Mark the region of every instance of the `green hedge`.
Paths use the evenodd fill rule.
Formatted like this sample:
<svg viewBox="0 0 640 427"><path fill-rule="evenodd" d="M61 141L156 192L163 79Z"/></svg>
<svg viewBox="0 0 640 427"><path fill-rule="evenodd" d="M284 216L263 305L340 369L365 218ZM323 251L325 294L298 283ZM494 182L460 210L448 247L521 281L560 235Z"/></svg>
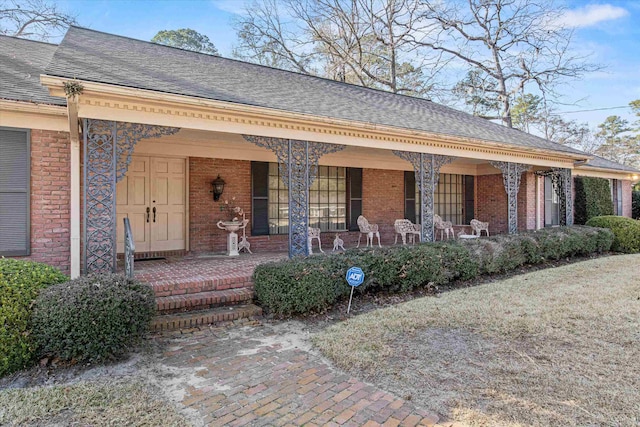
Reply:
<svg viewBox="0 0 640 427"><path fill-rule="evenodd" d="M640 253L640 221L629 218L617 216L602 216L590 219L587 224L594 227L600 227L610 229L615 236L611 249L614 251L628 253Z"/></svg>
<svg viewBox="0 0 640 427"><path fill-rule="evenodd" d="M12 372L28 367L34 361L36 345L30 332L31 322L31 309L34 301L40 290L50 285L64 282L68 278L55 268L44 264L17 260L0 258L0 377Z"/></svg>
<svg viewBox="0 0 640 427"><path fill-rule="evenodd" d="M632 218L639 220L640 220L640 191L633 191L632 194Z"/></svg>
<svg viewBox="0 0 640 427"><path fill-rule="evenodd" d="M575 224L586 224L588 220L596 216L613 215L613 202L611 196L611 190L610 183L608 179L590 177L576 177L574 181L575 185L574 216L574 220Z"/></svg>
<svg viewBox="0 0 640 427"><path fill-rule="evenodd" d="M613 234L610 230L578 226L574 227L561 227L522 234L443 243L427 243L414 246L398 246L379 249L349 250L344 253L282 261L258 266L254 272L254 283L257 301L268 311L279 316L317 312L325 309L349 294L350 288L345 281L346 271L352 266L360 266L365 273L365 282L358 288L358 292L405 292L426 285L442 285L457 279L468 280L480 274L498 273L511 270L525 264L534 264L548 260L608 251L613 241Z"/></svg>
<svg viewBox="0 0 640 427"><path fill-rule="evenodd" d="M41 292L37 299L33 313L33 333L42 356L57 357L63 360L90 361L112 360L124 354L147 332L152 318L155 313L155 297L151 287L120 275L110 274L106 275L81 277L62 284L53 286Z"/></svg>

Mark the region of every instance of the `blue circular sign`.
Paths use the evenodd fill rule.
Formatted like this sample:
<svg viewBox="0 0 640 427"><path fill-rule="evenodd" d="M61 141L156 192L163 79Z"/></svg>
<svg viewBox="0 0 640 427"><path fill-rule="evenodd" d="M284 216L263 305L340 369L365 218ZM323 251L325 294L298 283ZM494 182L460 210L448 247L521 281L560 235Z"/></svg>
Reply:
<svg viewBox="0 0 640 427"><path fill-rule="evenodd" d="M358 267L351 267L346 274L346 279L349 285L353 287L357 287L363 283L365 275L362 269Z"/></svg>

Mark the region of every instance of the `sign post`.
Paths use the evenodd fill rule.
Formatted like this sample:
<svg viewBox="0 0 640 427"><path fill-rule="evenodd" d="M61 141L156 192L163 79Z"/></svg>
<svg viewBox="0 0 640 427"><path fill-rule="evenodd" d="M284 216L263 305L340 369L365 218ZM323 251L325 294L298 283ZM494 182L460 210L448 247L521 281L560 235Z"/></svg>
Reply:
<svg viewBox="0 0 640 427"><path fill-rule="evenodd" d="M346 280L348 284L352 287L351 290L349 302L347 312L349 314L353 296L354 288L362 284L364 280L365 275L361 268L357 267L351 267L346 274Z"/></svg>

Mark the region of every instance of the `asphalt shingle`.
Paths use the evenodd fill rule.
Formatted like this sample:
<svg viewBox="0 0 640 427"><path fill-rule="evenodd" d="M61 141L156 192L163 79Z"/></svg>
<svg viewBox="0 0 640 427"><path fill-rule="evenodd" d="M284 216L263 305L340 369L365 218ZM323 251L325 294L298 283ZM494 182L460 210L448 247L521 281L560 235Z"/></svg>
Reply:
<svg viewBox="0 0 640 427"><path fill-rule="evenodd" d="M0 99L12 100L57 105L66 105L66 99L49 96L48 90L40 84L39 78L52 57L57 48L57 45L5 36L0 36Z"/></svg>
<svg viewBox="0 0 640 427"><path fill-rule="evenodd" d="M471 138L529 148L552 150L565 153L584 154L577 150L513 129L422 99L394 94L215 56L193 52L71 26L46 70L46 74L84 80L242 104L278 110L401 128L459 137Z"/></svg>

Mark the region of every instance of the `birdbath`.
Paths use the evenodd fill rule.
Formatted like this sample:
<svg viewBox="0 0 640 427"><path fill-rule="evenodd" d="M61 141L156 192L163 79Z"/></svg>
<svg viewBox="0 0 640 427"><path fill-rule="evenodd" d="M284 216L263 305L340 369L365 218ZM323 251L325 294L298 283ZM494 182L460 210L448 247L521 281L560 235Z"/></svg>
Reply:
<svg viewBox="0 0 640 427"><path fill-rule="evenodd" d="M218 228L226 231L229 233L227 241L227 256L239 256L238 245L238 236L236 232L237 231L245 228L249 220L245 219L241 221L218 221L217 224Z"/></svg>

